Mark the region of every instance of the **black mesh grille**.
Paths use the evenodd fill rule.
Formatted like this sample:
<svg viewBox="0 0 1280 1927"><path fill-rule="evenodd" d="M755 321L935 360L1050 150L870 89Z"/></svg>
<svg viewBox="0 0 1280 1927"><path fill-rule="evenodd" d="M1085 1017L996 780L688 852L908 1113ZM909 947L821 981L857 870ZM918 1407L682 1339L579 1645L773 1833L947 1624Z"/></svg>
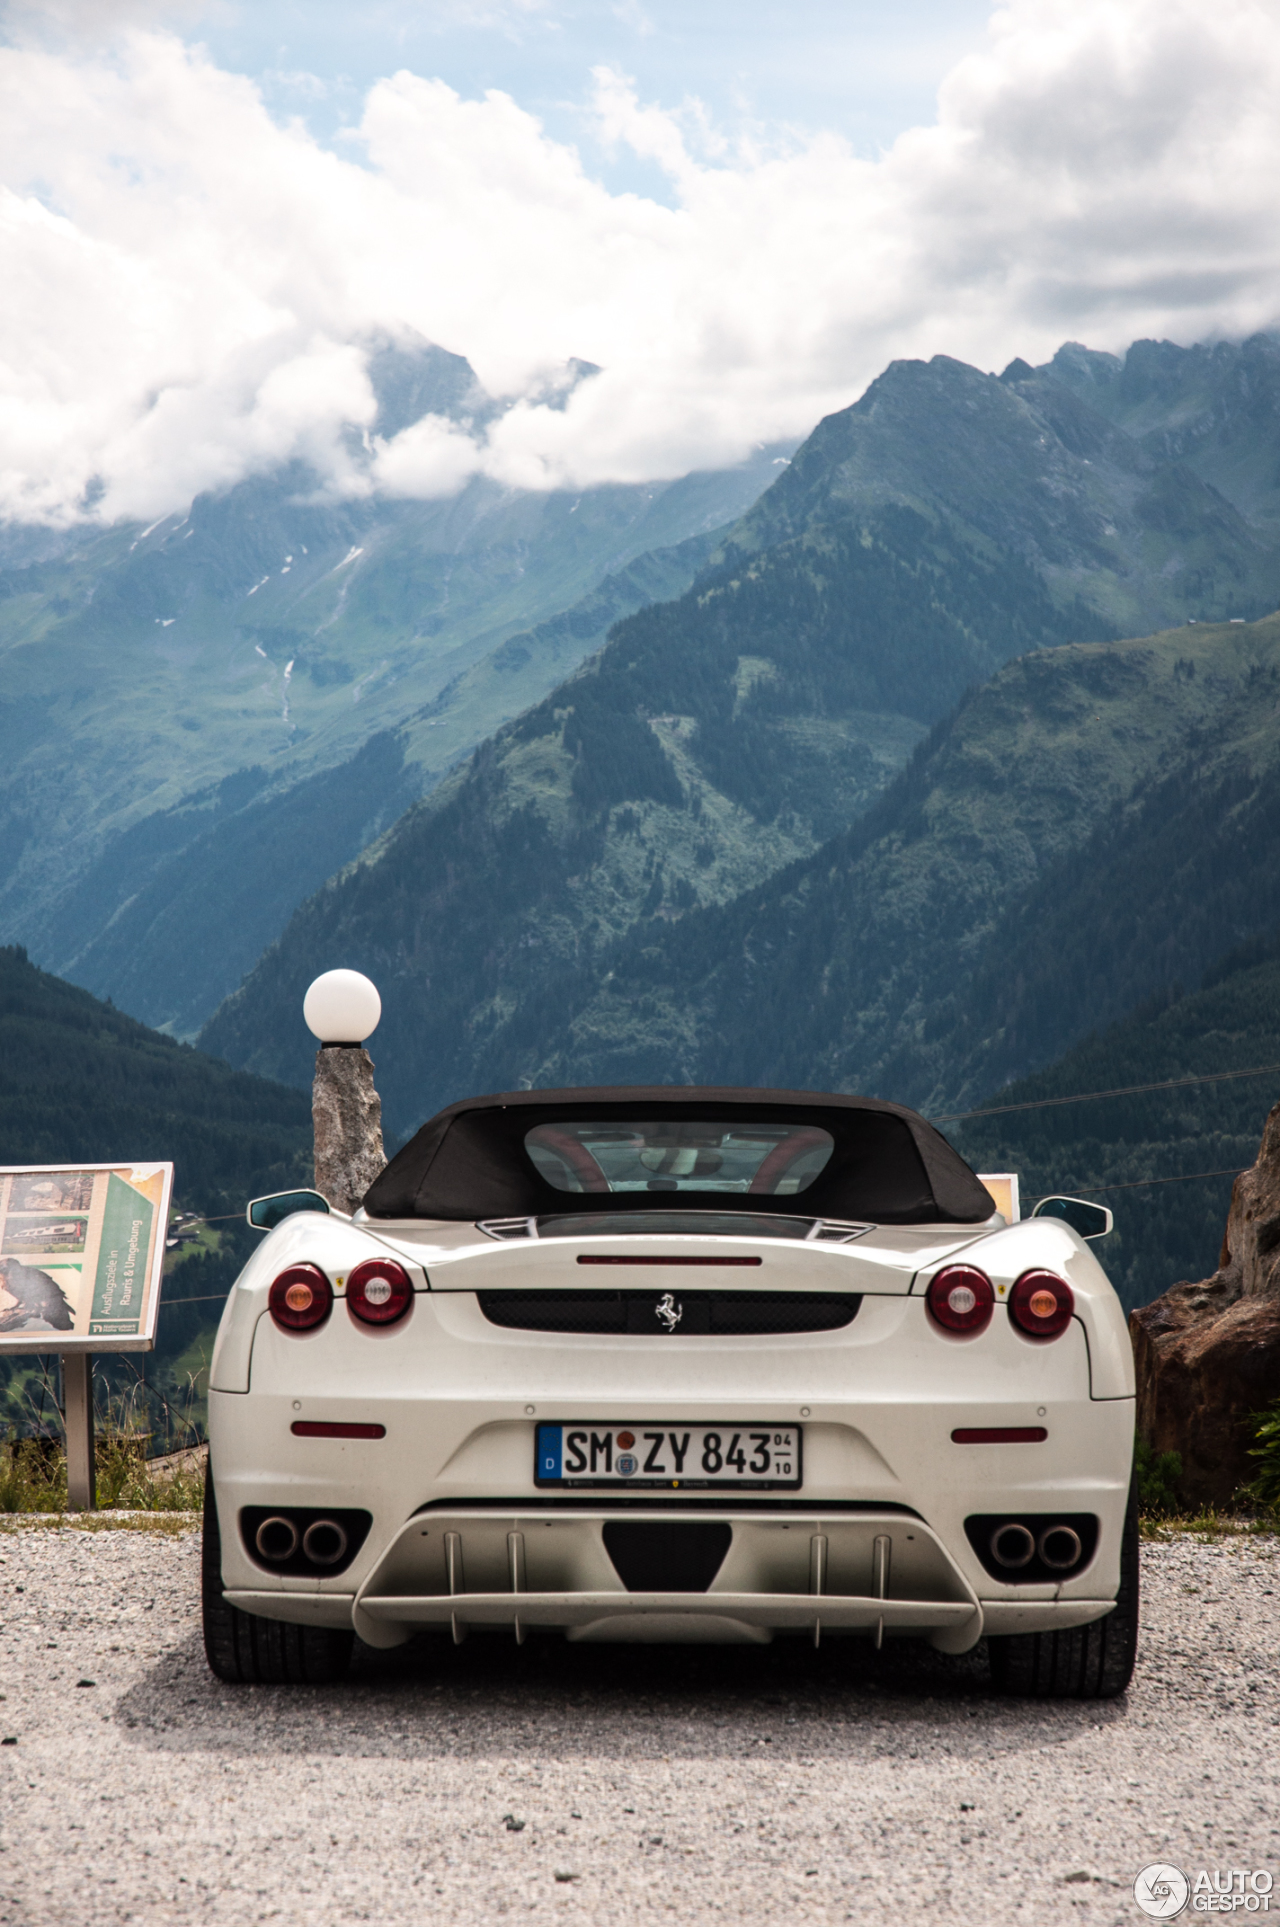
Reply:
<svg viewBox="0 0 1280 1927"><path fill-rule="evenodd" d="M491 1322L509 1328L549 1332L669 1336L708 1335L768 1335L834 1330L851 1324L862 1300L854 1294L703 1291L661 1291L655 1288L643 1291L574 1290L488 1291L477 1293L482 1313Z"/></svg>

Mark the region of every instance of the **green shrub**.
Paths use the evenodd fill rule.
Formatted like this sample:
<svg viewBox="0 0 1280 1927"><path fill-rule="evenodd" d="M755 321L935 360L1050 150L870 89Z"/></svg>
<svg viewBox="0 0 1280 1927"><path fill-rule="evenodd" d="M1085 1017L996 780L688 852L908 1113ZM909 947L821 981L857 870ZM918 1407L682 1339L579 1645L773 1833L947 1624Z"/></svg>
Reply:
<svg viewBox="0 0 1280 1927"><path fill-rule="evenodd" d="M1135 1471L1137 1480L1139 1511L1144 1517L1167 1517L1179 1512L1177 1489L1183 1470L1181 1455L1173 1450L1157 1454L1146 1441L1138 1437L1135 1442Z"/></svg>
<svg viewBox="0 0 1280 1927"><path fill-rule="evenodd" d="M1260 1461L1260 1469L1253 1481L1244 1489L1247 1496L1266 1506L1280 1506L1280 1398L1268 1408L1253 1415L1256 1428L1254 1445L1250 1450L1250 1456Z"/></svg>

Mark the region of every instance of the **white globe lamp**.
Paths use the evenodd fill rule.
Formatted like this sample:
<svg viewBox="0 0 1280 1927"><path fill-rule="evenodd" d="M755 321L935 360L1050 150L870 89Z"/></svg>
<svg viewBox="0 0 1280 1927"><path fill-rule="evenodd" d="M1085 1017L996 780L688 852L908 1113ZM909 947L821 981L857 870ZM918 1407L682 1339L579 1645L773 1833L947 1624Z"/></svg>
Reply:
<svg viewBox="0 0 1280 1927"><path fill-rule="evenodd" d="M323 1046L359 1046L376 1028L381 1018L381 1000L376 986L363 974L349 969L335 969L324 973L312 982L304 998L303 1013L306 1024Z"/></svg>

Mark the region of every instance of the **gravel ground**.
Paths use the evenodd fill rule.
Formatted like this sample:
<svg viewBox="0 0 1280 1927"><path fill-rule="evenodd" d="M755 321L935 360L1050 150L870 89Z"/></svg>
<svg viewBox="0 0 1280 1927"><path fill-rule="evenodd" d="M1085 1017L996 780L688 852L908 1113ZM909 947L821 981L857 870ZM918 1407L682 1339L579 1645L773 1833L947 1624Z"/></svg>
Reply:
<svg viewBox="0 0 1280 1927"><path fill-rule="evenodd" d="M0 1918L3 1927L285 1924L289 1927L519 1921L603 1923L915 1920L932 1914L957 1923L1141 1922L1130 1888L1139 1868L1165 1858L1186 1869L1266 1869L1280 1879L1280 1660L1277 1653L1280 1540L1175 1541L1144 1548L1145 1629L1136 1685L1122 1703L1045 1705L999 1701L988 1693L981 1656L954 1661L913 1645L744 1648L590 1648L474 1637L459 1650L427 1639L388 1655L359 1650L349 1683L337 1689L226 1688L207 1672L199 1639L197 1533L15 1528L0 1532Z"/></svg>

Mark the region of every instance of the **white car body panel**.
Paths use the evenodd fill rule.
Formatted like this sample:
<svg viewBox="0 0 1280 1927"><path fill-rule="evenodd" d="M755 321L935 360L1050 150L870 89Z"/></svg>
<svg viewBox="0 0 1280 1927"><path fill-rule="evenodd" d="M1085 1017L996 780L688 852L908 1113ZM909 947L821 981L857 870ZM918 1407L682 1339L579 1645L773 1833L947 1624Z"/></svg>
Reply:
<svg viewBox="0 0 1280 1927"><path fill-rule="evenodd" d="M1113 1607L1132 1458L1134 1379L1126 1322L1113 1290L1089 1248L1061 1221L869 1228L847 1244L683 1233L592 1236L589 1219L570 1237L492 1239L472 1225L302 1215L268 1233L227 1300L211 1368L210 1436L228 1602L269 1618L355 1629L371 1644L396 1645L417 1630L557 1626L572 1638L768 1640L776 1632L920 1633L948 1651L967 1650L984 1632L1038 1631L1088 1623ZM760 1265L731 1273L732 1289L861 1294L853 1322L833 1330L754 1336L568 1333L506 1328L485 1318L476 1291L599 1286L578 1256L753 1256ZM798 1426L804 1431L802 1489L792 1492L586 1493L549 1495L534 1485L535 1426L555 1422ZM705 1593L628 1593L605 1550L603 1527L617 1518L722 1520L734 1530L727 1558ZM1077 1574L1032 1585L991 1577L965 1534L967 1516L1058 1512L1099 1520L1097 1551ZM248 1549L238 1521L246 1506L366 1509L374 1521L354 1561L333 1577L273 1573ZM988 1273L998 1296L992 1324L973 1338L941 1330L923 1301L932 1273L959 1254ZM360 1259L391 1254L407 1267L416 1290L411 1311L395 1326L359 1325L342 1303L346 1277ZM1058 1340L1025 1337L1001 1307L1017 1276L1037 1266L1069 1279L1076 1317ZM280 1331L266 1309L270 1284L284 1266L305 1261L324 1269L337 1294L329 1320L312 1332ZM608 1279L631 1290L706 1291L730 1279L680 1264ZM298 1420L383 1424L383 1439L294 1437ZM1040 1427L1043 1443L955 1444L959 1427ZM875 1560L889 1558L882 1594Z"/></svg>

